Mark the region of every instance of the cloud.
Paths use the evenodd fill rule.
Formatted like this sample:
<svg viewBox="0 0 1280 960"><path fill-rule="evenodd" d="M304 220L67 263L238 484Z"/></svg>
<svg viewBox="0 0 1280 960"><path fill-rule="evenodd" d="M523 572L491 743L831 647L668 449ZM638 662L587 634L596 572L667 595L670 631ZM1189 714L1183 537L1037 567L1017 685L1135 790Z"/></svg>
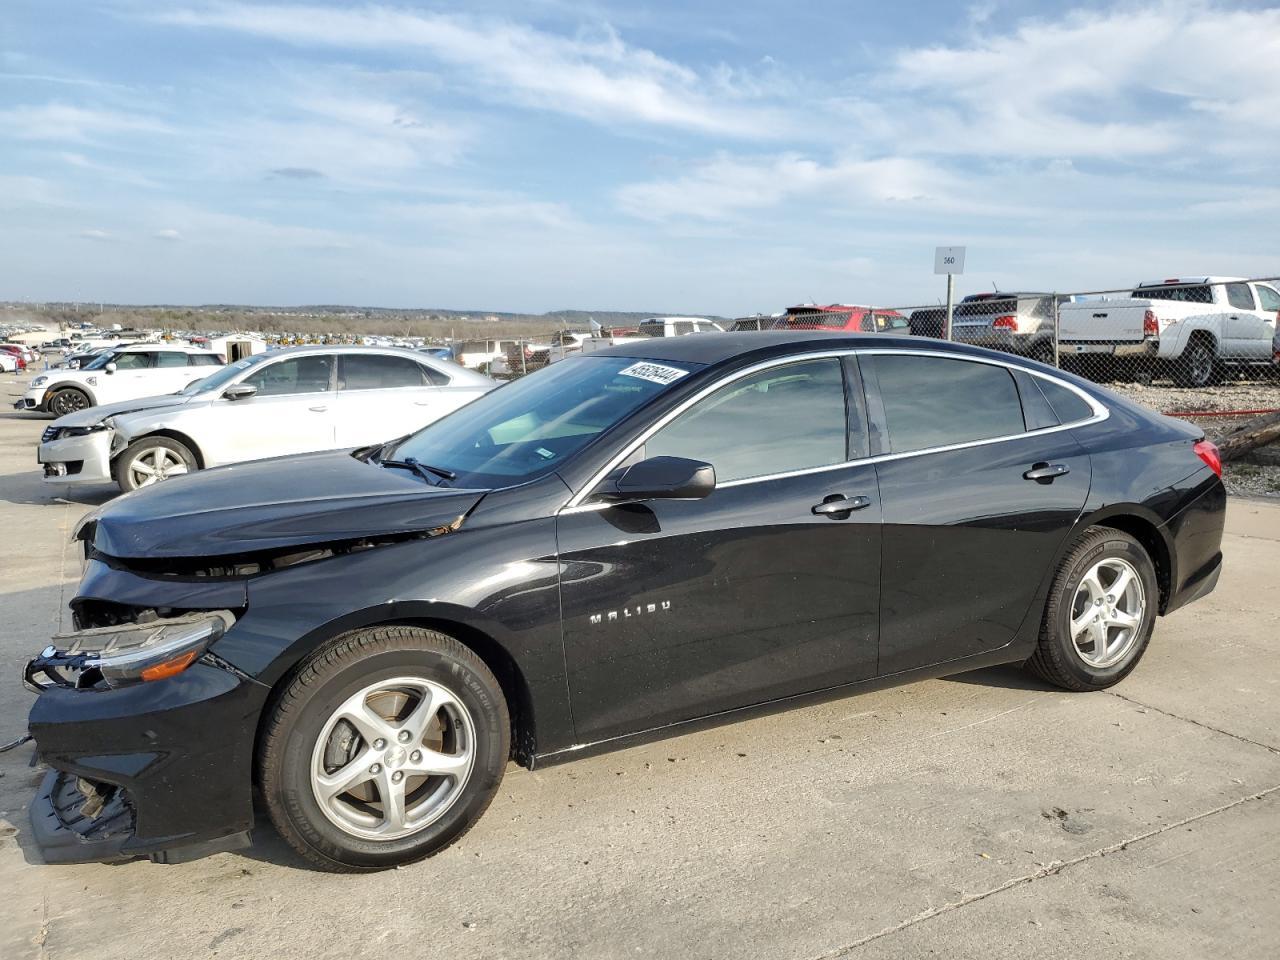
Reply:
<svg viewBox="0 0 1280 960"><path fill-rule="evenodd" d="M864 95L844 103L845 111L875 137L899 142L903 150L919 154L1147 159L1173 155L1179 150L1234 152L1248 143L1255 150L1262 132L1280 133L1280 73L1273 67L1280 59L1280 9L1227 11L1205 3L1165 3L1104 13L1082 9L1057 20L1025 20L1010 32L981 31L968 44L901 49L891 58L891 66ZM1245 141L1222 123L1254 126ZM1249 37L1245 54L1240 42Z"/></svg>
<svg viewBox="0 0 1280 960"><path fill-rule="evenodd" d="M308 167L279 167L269 171L271 177L281 179L306 180L323 179L325 175L322 171Z"/></svg>
<svg viewBox="0 0 1280 960"><path fill-rule="evenodd" d="M156 231L153 235L153 238L169 242L179 242L183 240L182 234L176 229L169 228Z"/></svg>
<svg viewBox="0 0 1280 960"><path fill-rule="evenodd" d="M103 135L167 132L168 128L165 124L150 116L76 106L55 102L41 105L23 105L0 111L0 125L9 136L24 140L45 140L67 142L89 142Z"/></svg>
<svg viewBox="0 0 1280 960"><path fill-rule="evenodd" d="M516 23L431 12L412 12L376 6L337 9L323 7L217 3L206 7L171 10L154 16L154 20L175 26L224 29L307 47L418 51L454 68L453 82L475 87L494 97L603 122L630 122L733 136L766 137L777 136L785 124L781 114L742 102L757 91L733 86L732 77L719 70L709 78L646 49L629 45L610 27L568 38Z"/></svg>
<svg viewBox="0 0 1280 960"><path fill-rule="evenodd" d="M78 237L82 239L98 242L109 242L115 239L114 235L104 230L90 228L92 229L84 229L79 232Z"/></svg>
<svg viewBox="0 0 1280 960"><path fill-rule="evenodd" d="M712 220L726 218L742 211L769 208L798 197L819 198L832 205L855 203L898 207L927 204L935 208L955 206L958 191L955 177L926 162L909 158L847 159L824 163L795 152L776 156L743 158L722 154L696 166L687 174L676 178L626 185L616 193L621 210L642 219L661 220L692 218Z"/></svg>

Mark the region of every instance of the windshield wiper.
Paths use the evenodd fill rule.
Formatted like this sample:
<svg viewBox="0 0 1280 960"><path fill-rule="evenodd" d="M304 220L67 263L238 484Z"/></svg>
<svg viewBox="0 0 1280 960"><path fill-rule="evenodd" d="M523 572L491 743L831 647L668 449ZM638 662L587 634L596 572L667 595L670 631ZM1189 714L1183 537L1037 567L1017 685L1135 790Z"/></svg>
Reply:
<svg viewBox="0 0 1280 960"><path fill-rule="evenodd" d="M437 480L450 481L456 480L457 474L446 469L425 464L412 457L406 457L401 460L381 460L377 461L381 466L408 469L412 470L429 482L439 485L445 485Z"/></svg>

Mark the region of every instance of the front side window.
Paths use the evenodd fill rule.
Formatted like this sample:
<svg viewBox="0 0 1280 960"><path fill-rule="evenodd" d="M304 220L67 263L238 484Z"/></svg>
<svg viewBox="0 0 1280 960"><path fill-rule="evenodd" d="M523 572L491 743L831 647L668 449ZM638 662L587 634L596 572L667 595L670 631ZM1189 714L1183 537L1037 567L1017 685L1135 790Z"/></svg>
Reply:
<svg viewBox="0 0 1280 960"><path fill-rule="evenodd" d="M967 442L1021 434L1026 430L1019 397L1012 375L1005 367L986 363L928 356L876 355L866 358L873 361L884 411L891 454L904 453Z"/></svg>
<svg viewBox="0 0 1280 960"><path fill-rule="evenodd" d="M112 358L117 370L135 370L149 368L154 354L147 352L128 352L117 354Z"/></svg>
<svg viewBox="0 0 1280 960"><path fill-rule="evenodd" d="M1268 286L1262 285L1257 285L1257 291L1260 302L1260 306L1262 310L1280 312L1280 294L1274 289Z"/></svg>
<svg viewBox="0 0 1280 960"><path fill-rule="evenodd" d="M243 379L243 383L256 387L259 397L326 392L330 389L331 375L335 357L321 354L296 357L269 364Z"/></svg>
<svg viewBox="0 0 1280 960"><path fill-rule="evenodd" d="M645 457L676 456L712 463L719 483L842 463L847 459L847 424L843 375L837 358L823 358L773 367L734 381L689 408L652 436L645 444Z"/></svg>
<svg viewBox="0 0 1280 960"><path fill-rule="evenodd" d="M339 388L346 391L411 387L419 387L430 384L424 377L424 366L407 357L372 354L350 354L342 357L342 367L339 384Z"/></svg>
<svg viewBox="0 0 1280 960"><path fill-rule="evenodd" d="M1252 293L1248 285L1244 283L1231 283L1226 285L1226 292L1229 305L1235 309L1246 310L1256 309Z"/></svg>

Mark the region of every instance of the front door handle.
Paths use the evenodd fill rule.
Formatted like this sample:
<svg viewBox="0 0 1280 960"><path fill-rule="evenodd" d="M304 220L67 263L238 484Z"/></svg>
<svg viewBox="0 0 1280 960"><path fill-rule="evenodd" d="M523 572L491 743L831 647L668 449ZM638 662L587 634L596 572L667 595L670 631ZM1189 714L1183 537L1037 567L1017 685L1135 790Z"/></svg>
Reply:
<svg viewBox="0 0 1280 960"><path fill-rule="evenodd" d="M1051 464L1044 462L1039 462L1023 474L1024 479L1045 483L1051 483L1055 478L1068 474L1071 468L1064 464Z"/></svg>
<svg viewBox="0 0 1280 960"><path fill-rule="evenodd" d="M852 511L862 509L871 504L871 498L864 496L857 496L848 498L840 494L834 494L824 498L823 502L812 507L812 513L821 516L826 516L836 519L846 519Z"/></svg>
<svg viewBox="0 0 1280 960"><path fill-rule="evenodd" d="M326 412L328 408L327 405L319 405L317 406L312 406L307 409L312 412Z"/></svg>

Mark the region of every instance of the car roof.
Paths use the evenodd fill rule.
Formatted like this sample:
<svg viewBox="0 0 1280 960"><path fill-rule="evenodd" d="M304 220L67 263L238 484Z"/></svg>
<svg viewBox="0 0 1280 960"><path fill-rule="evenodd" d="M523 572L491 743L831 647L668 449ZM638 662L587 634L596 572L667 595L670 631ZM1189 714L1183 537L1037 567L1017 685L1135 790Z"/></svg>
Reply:
<svg viewBox="0 0 1280 960"><path fill-rule="evenodd" d="M190 353L209 353L208 350L184 344L178 344L163 342L145 342L130 341L110 344L106 346L119 352L144 351L168 351Z"/></svg>
<svg viewBox="0 0 1280 960"><path fill-rule="evenodd" d="M836 333L818 330L770 329L772 330L693 334L681 337L632 340L598 351L589 356L610 356L659 361L663 360L711 365L731 362L741 358L766 359L776 356L821 350L878 349L898 349L951 352L960 355L996 357L1007 363L1016 363L1019 358L962 344L923 337L901 336L882 333Z"/></svg>

